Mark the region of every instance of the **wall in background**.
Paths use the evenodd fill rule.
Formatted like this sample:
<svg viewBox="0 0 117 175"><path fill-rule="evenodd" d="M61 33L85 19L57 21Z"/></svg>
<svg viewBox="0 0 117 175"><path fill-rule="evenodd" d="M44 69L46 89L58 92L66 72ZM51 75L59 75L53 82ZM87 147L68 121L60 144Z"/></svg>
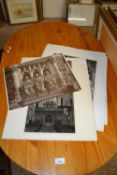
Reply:
<svg viewBox="0 0 117 175"><path fill-rule="evenodd" d="M44 18L65 18L66 16L66 0L43 0L43 14Z"/></svg>

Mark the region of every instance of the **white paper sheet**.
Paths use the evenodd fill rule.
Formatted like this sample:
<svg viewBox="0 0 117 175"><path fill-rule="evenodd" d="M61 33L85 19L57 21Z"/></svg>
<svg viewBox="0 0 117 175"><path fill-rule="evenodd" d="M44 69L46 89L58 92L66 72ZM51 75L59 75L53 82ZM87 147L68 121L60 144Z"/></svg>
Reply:
<svg viewBox="0 0 117 175"><path fill-rule="evenodd" d="M95 86L93 103L95 120L96 120L96 127L97 131L104 131L104 124L106 124L108 123L107 112L107 86L106 82L107 78L107 58L104 52L98 52L85 50L72 48L71 47L67 47L58 45L48 44L45 49L42 56L45 56L50 55L54 53L62 53L65 55L70 55L72 56L81 58L86 59L93 60L97 61L96 73L95 80Z"/></svg>
<svg viewBox="0 0 117 175"><path fill-rule="evenodd" d="M26 120L26 118L28 107L25 107L9 111L8 112L4 129L3 133L2 138L7 139L20 139L39 140L62 140L66 141L69 140L73 141L74 140L91 141L95 141L97 140L95 119L93 111L91 95L87 69L86 61L81 59L77 60L72 58L73 59L69 59L72 61L72 69L82 88L80 91L76 92L73 95L74 99L74 103L75 123L75 133L53 133L25 132L24 131Z"/></svg>

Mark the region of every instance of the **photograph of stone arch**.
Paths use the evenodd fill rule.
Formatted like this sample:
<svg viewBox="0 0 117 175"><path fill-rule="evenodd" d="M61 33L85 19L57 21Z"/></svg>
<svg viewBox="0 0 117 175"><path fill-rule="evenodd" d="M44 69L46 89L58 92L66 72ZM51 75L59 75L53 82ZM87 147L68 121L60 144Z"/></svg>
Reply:
<svg viewBox="0 0 117 175"><path fill-rule="evenodd" d="M29 105L27 115L25 126L25 132L33 132L52 133L75 133L75 124L73 104L73 99L72 94L68 94L66 95L57 97L50 99L49 99Z"/></svg>

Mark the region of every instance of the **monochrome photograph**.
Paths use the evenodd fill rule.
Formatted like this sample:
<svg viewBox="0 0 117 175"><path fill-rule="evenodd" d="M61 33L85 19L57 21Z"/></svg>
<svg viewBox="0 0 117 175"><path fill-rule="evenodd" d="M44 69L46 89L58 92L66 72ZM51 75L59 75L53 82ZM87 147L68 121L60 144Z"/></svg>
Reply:
<svg viewBox="0 0 117 175"><path fill-rule="evenodd" d="M64 55L68 55L71 59L72 60L72 57L76 58L76 63L78 59L79 60L82 60L79 62L86 62L86 59L89 60L95 61L96 63L96 67L94 76L95 76L94 84L93 82L94 88L92 88L92 91L94 91L92 96L93 98L94 118L95 116L96 122L96 126L98 131L103 131L104 129L104 124L106 124L108 123L107 106L108 108L107 101L107 73L108 59L106 54L104 53L106 52L88 51L90 50L76 48L65 46L53 44L47 44L46 48L45 48L42 56L45 56L50 55L54 53L61 53ZM83 90L81 82L79 82L81 87ZM103 100L102 98L103 95ZM94 67L95 69L95 66ZM74 71L74 68L73 69ZM77 70L76 71L77 73ZM78 79L79 81L79 78Z"/></svg>
<svg viewBox="0 0 117 175"><path fill-rule="evenodd" d="M95 80L96 70L96 66L97 62L92 60L87 59L86 61L87 63L88 72L90 85L92 98L93 99L94 94Z"/></svg>
<svg viewBox="0 0 117 175"><path fill-rule="evenodd" d="M9 67L4 69L5 74L6 86L8 97L9 105L9 109L13 109L28 105L45 99L67 94L67 93L71 93L75 91L79 91L81 88L70 67L62 54L54 54L54 55L46 57L41 58L36 60L20 64Z"/></svg>
<svg viewBox="0 0 117 175"><path fill-rule="evenodd" d="M39 102L29 105L27 115L25 127L25 132L39 132L56 133L74 133L75 131L74 111L73 106L73 101L72 94L67 94L67 95L56 97Z"/></svg>
<svg viewBox="0 0 117 175"><path fill-rule="evenodd" d="M96 68L97 61L88 59L86 59L87 66L88 72L89 80L91 91L92 98L93 100L94 92L95 82ZM64 54L65 58L77 58L77 57L66 55L65 56ZM69 60L68 63L70 66L71 68L72 66L70 62Z"/></svg>

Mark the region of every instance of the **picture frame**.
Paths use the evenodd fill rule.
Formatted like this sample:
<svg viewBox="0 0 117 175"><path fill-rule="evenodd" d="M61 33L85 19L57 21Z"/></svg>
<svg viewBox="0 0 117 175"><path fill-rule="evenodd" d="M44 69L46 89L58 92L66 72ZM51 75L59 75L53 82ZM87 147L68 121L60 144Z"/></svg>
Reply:
<svg viewBox="0 0 117 175"><path fill-rule="evenodd" d="M95 3L95 0L79 0L79 3L82 4L91 4Z"/></svg>
<svg viewBox="0 0 117 175"><path fill-rule="evenodd" d="M27 23L36 22L42 19L42 0L24 0L26 1L22 0L18 1L19 0L5 0L5 4L8 17L10 25L11 24L16 24Z"/></svg>
<svg viewBox="0 0 117 175"><path fill-rule="evenodd" d="M95 18L96 9L96 5L94 4L89 4L73 3L68 3L67 12L67 19L66 19L68 23L69 23L80 26L88 26L86 27L94 26Z"/></svg>

